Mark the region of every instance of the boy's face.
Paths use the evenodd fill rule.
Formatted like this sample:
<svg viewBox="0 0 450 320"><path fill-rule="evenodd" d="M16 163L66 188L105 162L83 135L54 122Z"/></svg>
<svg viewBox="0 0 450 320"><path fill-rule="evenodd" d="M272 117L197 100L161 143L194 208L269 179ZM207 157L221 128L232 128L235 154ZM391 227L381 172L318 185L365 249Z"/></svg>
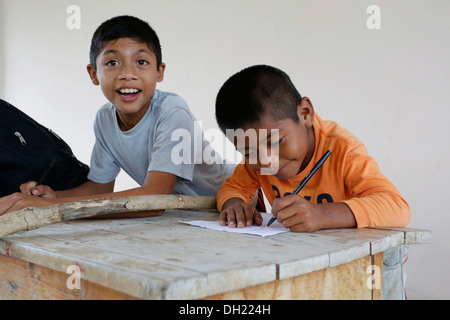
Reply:
<svg viewBox="0 0 450 320"><path fill-rule="evenodd" d="M238 151L243 155L246 162L253 170L272 175L283 180L291 179L306 168L314 152L315 146L315 142L313 126L314 118L314 110L309 99L304 97L298 107L297 112L299 119L298 123L289 118L281 120L275 120L270 117L263 117L261 124L255 125L250 125L244 128L244 132L248 132L249 129L256 132L258 142L256 146L249 141L250 139L234 139L234 143ZM269 168L273 172L266 173Z"/></svg>
<svg viewBox="0 0 450 320"><path fill-rule="evenodd" d="M102 91L106 98L115 106L119 119L119 125L122 130L128 130L135 126L145 114L149 107L157 83L163 80L165 65L162 63L158 71L157 66L157 60L155 55L149 48L146 43L141 43L131 38L121 38L106 43L102 50L96 58L97 70L94 70L93 65L88 65L87 69L92 81L96 85L100 85Z"/></svg>

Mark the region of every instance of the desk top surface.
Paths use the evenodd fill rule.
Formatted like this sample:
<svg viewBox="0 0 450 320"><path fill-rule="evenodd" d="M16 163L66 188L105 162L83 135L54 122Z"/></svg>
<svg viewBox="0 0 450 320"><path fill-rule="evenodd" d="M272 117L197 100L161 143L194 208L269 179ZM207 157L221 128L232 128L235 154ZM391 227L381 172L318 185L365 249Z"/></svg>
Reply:
<svg viewBox="0 0 450 320"><path fill-rule="evenodd" d="M401 228L393 229L344 229L322 230L311 234L290 232L262 238L258 236L215 231L183 224L177 220L217 220L217 213L175 210L167 210L163 216L147 218L83 220L63 222L26 232L22 232L0 239L0 253L47 267L64 273L70 265L79 265L83 279L144 299L195 299L269 282L278 279L283 279L342 264L404 244L428 243L432 233L425 230Z"/></svg>

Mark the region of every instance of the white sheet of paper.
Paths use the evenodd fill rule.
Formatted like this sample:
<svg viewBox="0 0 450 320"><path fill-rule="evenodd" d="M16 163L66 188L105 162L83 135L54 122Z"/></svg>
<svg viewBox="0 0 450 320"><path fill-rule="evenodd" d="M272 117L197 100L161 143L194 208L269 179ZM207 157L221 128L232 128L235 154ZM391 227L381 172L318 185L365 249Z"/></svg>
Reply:
<svg viewBox="0 0 450 320"><path fill-rule="evenodd" d="M273 214L267 213L261 213L263 218L263 222L261 226L254 225L249 227L237 228L231 228L227 226L221 226L218 220L212 221L205 221L201 220L187 221L179 220L180 222L191 225L210 229L219 231L223 231L235 233L242 233L256 235L264 237L273 235L285 232L289 232L289 229L285 227L276 220L271 226L267 227L266 226Z"/></svg>

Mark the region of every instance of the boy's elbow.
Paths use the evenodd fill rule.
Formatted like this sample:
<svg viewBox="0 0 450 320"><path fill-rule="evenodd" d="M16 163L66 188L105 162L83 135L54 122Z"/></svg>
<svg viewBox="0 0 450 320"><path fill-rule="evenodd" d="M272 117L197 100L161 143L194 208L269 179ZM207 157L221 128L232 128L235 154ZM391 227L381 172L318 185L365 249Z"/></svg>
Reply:
<svg viewBox="0 0 450 320"><path fill-rule="evenodd" d="M404 227L408 225L410 221L411 216L409 204L402 198L402 205L400 209L399 220L399 225L400 227Z"/></svg>
<svg viewBox="0 0 450 320"><path fill-rule="evenodd" d="M384 226L389 227L404 227L408 225L410 221L410 208L407 202L400 194L396 193L397 194L388 194L387 197L389 198L390 206L386 208L389 213L390 211L390 221L385 224Z"/></svg>

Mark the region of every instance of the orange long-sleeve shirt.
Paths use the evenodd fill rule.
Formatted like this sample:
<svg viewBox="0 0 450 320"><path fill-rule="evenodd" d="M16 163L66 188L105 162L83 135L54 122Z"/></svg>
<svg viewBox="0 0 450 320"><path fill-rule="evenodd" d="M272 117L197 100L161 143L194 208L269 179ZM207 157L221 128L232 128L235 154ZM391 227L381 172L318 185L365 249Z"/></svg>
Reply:
<svg viewBox="0 0 450 320"><path fill-rule="evenodd" d="M261 187L272 206L275 199L291 193L311 170L314 165L328 149L332 152L325 164L319 169L301 191L299 195L314 203L335 202L344 202L349 206L355 217L358 228L379 226L388 227L401 227L408 224L410 217L410 211L409 206L397 189L382 173L376 161L368 155L366 148L357 138L333 121L324 121L316 114L314 122L315 146L314 154L308 166L300 173L291 179L287 180L282 180L270 175L263 175L259 172L252 170L247 164L242 163L237 166L232 176L227 179L219 191L217 196L218 208L221 212L224 201L236 197L250 203L257 189Z"/></svg>

